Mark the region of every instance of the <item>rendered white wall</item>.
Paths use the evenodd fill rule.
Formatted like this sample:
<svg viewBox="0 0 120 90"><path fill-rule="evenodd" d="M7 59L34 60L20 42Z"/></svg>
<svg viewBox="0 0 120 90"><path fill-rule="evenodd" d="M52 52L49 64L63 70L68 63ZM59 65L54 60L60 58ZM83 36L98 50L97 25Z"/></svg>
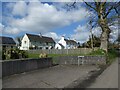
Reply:
<svg viewBox="0 0 120 90"><path fill-rule="evenodd" d="M29 46L30 42L28 36L25 34L22 40L22 43L20 49L23 50L29 50ZM25 42L26 40L26 44Z"/></svg>

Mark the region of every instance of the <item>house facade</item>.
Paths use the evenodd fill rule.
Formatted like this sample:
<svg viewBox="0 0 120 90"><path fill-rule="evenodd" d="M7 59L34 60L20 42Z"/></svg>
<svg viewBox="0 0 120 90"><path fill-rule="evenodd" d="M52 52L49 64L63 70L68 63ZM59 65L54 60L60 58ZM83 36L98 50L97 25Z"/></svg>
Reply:
<svg viewBox="0 0 120 90"><path fill-rule="evenodd" d="M23 37L21 41L21 45L20 49L23 50L36 49L52 49L55 45L55 41L50 37L46 37L41 35L37 35L29 34L26 33Z"/></svg>
<svg viewBox="0 0 120 90"><path fill-rule="evenodd" d="M78 45L76 41L75 40L65 39L63 35L58 43L56 43L55 48L56 49L73 49L77 48Z"/></svg>
<svg viewBox="0 0 120 90"><path fill-rule="evenodd" d="M10 49L16 47L16 43L13 38L10 37L0 36L0 50L5 50Z"/></svg>

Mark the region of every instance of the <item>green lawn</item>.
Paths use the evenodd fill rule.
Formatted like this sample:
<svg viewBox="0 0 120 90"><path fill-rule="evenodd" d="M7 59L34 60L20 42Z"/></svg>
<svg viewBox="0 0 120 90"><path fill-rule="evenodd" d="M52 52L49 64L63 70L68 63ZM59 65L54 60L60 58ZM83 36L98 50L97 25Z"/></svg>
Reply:
<svg viewBox="0 0 120 90"><path fill-rule="evenodd" d="M81 54L48 54L48 57L52 57L65 56L74 56L83 55ZM39 58L39 55L41 54L29 53L28 52L28 57L31 58Z"/></svg>
<svg viewBox="0 0 120 90"><path fill-rule="evenodd" d="M39 58L39 54L29 53L28 52L28 57L31 58Z"/></svg>

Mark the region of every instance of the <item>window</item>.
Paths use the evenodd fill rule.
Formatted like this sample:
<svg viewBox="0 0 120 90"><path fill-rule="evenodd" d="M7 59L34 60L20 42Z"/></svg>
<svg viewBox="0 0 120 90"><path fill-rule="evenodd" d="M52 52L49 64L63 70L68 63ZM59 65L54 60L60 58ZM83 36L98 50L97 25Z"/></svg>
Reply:
<svg viewBox="0 0 120 90"><path fill-rule="evenodd" d="M48 42L46 42L46 45L48 45Z"/></svg>
<svg viewBox="0 0 120 90"><path fill-rule="evenodd" d="M23 42L26 44L26 41Z"/></svg>

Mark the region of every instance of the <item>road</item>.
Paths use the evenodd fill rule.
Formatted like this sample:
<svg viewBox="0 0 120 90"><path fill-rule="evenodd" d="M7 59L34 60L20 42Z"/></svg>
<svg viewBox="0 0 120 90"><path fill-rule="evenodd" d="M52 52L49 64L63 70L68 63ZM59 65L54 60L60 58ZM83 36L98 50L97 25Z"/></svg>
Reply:
<svg viewBox="0 0 120 90"><path fill-rule="evenodd" d="M80 79L82 79L88 75L88 72L98 69L94 66L90 66L86 65L88 66L80 65L82 66L68 65L57 65L59 66L49 67L51 68L42 69L30 72L17 75L15 75L8 77L3 78L3 88L62 88L66 87L73 82L79 78Z"/></svg>
<svg viewBox="0 0 120 90"><path fill-rule="evenodd" d="M91 84L88 88L118 88L118 59L110 65L100 76L99 75L95 82ZM120 70L120 67L119 68Z"/></svg>

